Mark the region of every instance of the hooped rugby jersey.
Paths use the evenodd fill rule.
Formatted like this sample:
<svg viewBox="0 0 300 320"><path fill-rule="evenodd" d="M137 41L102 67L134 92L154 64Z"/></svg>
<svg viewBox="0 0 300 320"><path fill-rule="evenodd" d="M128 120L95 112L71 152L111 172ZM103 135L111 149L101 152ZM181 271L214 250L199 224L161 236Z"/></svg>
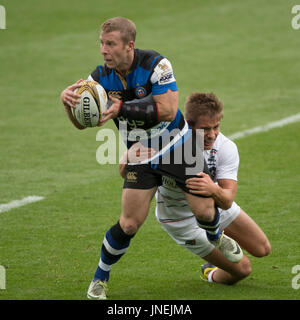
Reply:
<svg viewBox="0 0 300 320"><path fill-rule="evenodd" d="M116 97L124 102L144 98L150 94L155 95L166 93L169 89L173 91L178 91L176 81L171 64L167 58L154 51L134 49L134 59L132 65L125 78L120 75L116 70L108 68L106 64L98 66L91 74L88 79L99 82L105 90L107 94ZM183 117L179 109L175 118L172 122L167 122L163 121L154 126L150 126L146 121L139 121L135 119L126 119L121 116L115 119L113 119L123 138L128 148L134 143L138 141L149 140L154 134L161 136L166 135L174 129L177 129L181 136L188 131L188 126ZM174 145L179 139L172 138L172 142L168 147ZM126 120L125 131L122 124ZM136 135L137 129L139 129Z"/></svg>

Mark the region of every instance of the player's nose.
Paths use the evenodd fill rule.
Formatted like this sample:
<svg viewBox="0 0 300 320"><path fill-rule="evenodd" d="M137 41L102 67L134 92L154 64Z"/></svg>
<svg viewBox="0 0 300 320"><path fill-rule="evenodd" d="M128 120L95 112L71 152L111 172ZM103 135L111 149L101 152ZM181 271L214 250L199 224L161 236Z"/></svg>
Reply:
<svg viewBox="0 0 300 320"><path fill-rule="evenodd" d="M214 138L214 131L215 130L211 129L206 132L206 136L210 138Z"/></svg>
<svg viewBox="0 0 300 320"><path fill-rule="evenodd" d="M102 55L107 55L108 53L107 47L104 43L102 46L101 44L100 50Z"/></svg>

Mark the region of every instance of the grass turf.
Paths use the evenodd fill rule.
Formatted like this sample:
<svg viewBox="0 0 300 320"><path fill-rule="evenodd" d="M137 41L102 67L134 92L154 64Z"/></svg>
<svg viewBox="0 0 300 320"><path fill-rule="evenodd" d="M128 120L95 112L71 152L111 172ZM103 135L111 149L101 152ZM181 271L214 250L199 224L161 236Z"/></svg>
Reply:
<svg viewBox="0 0 300 320"><path fill-rule="evenodd" d="M160 1L143 2L95 1L60 1L42 2L28 1L2 1L7 13L7 30L0 30L0 125L1 129L0 204L31 195L45 196L45 200L0 214L0 264L6 266L7 290L0 290L0 300L27 299L85 299L87 288L98 262L103 234L119 217L122 185L116 165L99 166L95 156L99 143L95 140L97 129L91 129L80 132L73 128L66 117L59 100L61 90L78 79L86 77L102 60L99 51L98 33L101 22L112 16L122 15L135 20L138 30L136 46L145 49L155 49L167 56L172 62L179 88L181 109L188 94L195 90L215 92L225 104L225 114L221 132L228 134L276 120L299 112L299 66L300 32L291 28L291 11L294 1L225 1L186 1L182 2ZM251 258L253 272L249 278L234 286L213 285L199 281L200 260L175 244L155 221L153 202L148 219L134 239L128 252L112 270L110 284L110 299L299 299L300 291L292 288L292 266L300 264L297 221L299 209L299 124L292 124L285 127L237 140L241 159L237 201L265 231L272 245L272 254L264 259ZM111 122L105 128L114 128Z"/></svg>

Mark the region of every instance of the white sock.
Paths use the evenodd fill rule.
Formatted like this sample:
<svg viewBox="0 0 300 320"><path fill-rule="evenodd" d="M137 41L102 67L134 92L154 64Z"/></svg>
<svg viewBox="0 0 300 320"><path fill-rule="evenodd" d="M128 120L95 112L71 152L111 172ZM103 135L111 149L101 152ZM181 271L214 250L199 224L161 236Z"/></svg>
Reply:
<svg viewBox="0 0 300 320"><path fill-rule="evenodd" d="M209 283L216 282L213 280L213 276L214 272L218 269L215 269L211 271L208 276L208 282L211 282Z"/></svg>

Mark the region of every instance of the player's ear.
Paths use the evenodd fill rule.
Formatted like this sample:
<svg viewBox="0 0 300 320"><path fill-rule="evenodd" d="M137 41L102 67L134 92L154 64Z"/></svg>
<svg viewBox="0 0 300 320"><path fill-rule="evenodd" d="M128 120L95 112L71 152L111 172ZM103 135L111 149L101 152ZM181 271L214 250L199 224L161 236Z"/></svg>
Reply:
<svg viewBox="0 0 300 320"><path fill-rule="evenodd" d="M129 49L129 51L133 49L134 49L134 41L130 40L132 41L129 41L127 45Z"/></svg>

